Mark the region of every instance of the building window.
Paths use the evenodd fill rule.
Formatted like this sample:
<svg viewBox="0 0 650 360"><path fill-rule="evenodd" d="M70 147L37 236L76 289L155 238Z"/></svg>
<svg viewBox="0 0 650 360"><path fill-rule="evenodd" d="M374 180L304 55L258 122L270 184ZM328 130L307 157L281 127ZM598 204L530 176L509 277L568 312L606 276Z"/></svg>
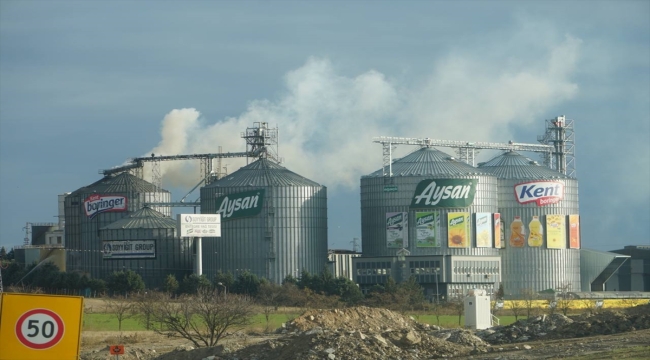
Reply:
<svg viewBox="0 0 650 360"><path fill-rule="evenodd" d="M61 236L57 236L57 244L62 244L62 238Z"/></svg>

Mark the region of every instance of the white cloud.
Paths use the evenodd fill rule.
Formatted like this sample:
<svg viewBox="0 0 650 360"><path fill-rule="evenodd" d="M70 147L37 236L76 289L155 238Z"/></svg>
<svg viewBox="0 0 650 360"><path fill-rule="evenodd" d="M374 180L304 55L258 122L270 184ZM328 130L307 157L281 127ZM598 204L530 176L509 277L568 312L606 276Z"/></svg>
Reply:
<svg viewBox="0 0 650 360"><path fill-rule="evenodd" d="M579 87L570 80L579 58L580 40L567 35L551 45L544 44L545 55L536 60L515 61L510 57L487 60L479 53L455 53L439 60L419 85L402 84L373 69L353 77L340 76L329 59L311 58L301 67L285 75L285 90L278 100L253 100L240 116L221 120L211 125L200 125L198 112L193 109L173 110L163 121L163 139L153 152L198 153L217 152L217 146L222 146L225 152L243 151L244 142L238 135L255 122L266 122L280 130L279 151L289 169L330 187L343 186L352 188L358 186L359 177L381 167L381 146L370 142L373 136L385 135L480 141L506 141L509 135L508 126L514 124L527 124L548 117L547 110L574 97ZM178 183L184 177L172 175L180 168L167 165L166 176ZM534 46L534 39L518 46Z"/></svg>

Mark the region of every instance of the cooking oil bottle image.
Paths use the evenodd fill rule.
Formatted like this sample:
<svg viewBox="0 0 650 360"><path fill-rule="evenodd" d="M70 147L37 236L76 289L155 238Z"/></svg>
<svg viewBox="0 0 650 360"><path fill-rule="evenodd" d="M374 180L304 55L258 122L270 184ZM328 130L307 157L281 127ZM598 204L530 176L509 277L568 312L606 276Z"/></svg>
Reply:
<svg viewBox="0 0 650 360"><path fill-rule="evenodd" d="M525 243L525 231L524 224L521 220L521 216L516 216L510 226L511 233L510 236L510 247L523 247Z"/></svg>
<svg viewBox="0 0 650 360"><path fill-rule="evenodd" d="M531 247L541 247L543 244L543 228L538 216L533 216L533 218L529 224L529 229L530 231L528 239L528 245Z"/></svg>

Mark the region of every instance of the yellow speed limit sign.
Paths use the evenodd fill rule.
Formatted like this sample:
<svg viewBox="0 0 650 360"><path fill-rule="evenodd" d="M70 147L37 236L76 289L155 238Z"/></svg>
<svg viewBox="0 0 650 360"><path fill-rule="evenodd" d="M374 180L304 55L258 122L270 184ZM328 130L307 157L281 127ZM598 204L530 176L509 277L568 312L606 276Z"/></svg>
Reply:
<svg viewBox="0 0 650 360"><path fill-rule="evenodd" d="M79 359L81 326L83 312L83 297L43 295L31 294L3 293L0 305L0 360L61 359Z"/></svg>

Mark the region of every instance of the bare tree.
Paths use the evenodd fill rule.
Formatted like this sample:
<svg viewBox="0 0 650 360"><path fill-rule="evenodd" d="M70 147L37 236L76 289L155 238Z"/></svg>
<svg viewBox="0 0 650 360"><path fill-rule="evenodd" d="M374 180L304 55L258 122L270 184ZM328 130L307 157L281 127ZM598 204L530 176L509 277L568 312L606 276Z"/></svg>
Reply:
<svg viewBox="0 0 650 360"><path fill-rule="evenodd" d="M121 296L112 297L106 298L105 307L106 311L117 319L118 323L118 330L121 331L122 323L125 319L130 318L134 315L133 308L133 303L127 300Z"/></svg>
<svg viewBox="0 0 650 360"><path fill-rule="evenodd" d="M566 316L571 308L573 300L574 300L573 296L570 292L571 288L571 284L569 282L565 282L556 288L557 298L556 300L557 304L557 308Z"/></svg>
<svg viewBox="0 0 650 360"><path fill-rule="evenodd" d="M146 292L139 294L132 297L133 301L132 306L133 306L133 310L140 323L148 330L151 330L153 327L154 317L154 313L155 309L153 305L161 296L161 294L154 292Z"/></svg>
<svg viewBox="0 0 650 360"><path fill-rule="evenodd" d="M462 316L464 313L464 296L461 294L456 294L456 295L448 297L448 306L452 309L454 313L458 315L458 323L460 327L461 325L461 320Z"/></svg>
<svg viewBox="0 0 650 360"><path fill-rule="evenodd" d="M523 301L526 312L527 318L529 319L536 314L535 302L539 296L537 292L532 289L523 289L521 292L522 301Z"/></svg>
<svg viewBox="0 0 650 360"><path fill-rule="evenodd" d="M269 332L270 315L277 310L283 287L272 283L267 282L263 282L260 286L259 291L257 297L260 302L262 306L263 313L266 321L266 327L265 331Z"/></svg>
<svg viewBox="0 0 650 360"><path fill-rule="evenodd" d="M254 313L254 303L250 297L229 293L227 297L221 296L214 290L200 289L196 295L184 295L178 298L178 302L173 302L169 295L154 303L155 310L153 314L155 321L162 323L162 330L154 330L160 333L166 333L171 336L184 338L190 341L197 347L209 347L216 346L219 341L224 338L228 329L242 327L249 324Z"/></svg>
<svg viewBox="0 0 650 360"><path fill-rule="evenodd" d="M518 321L518 317L522 315L522 313L523 309L518 305L520 305L518 301L516 300L511 300L506 302L506 306L512 313L515 317L515 321Z"/></svg>

